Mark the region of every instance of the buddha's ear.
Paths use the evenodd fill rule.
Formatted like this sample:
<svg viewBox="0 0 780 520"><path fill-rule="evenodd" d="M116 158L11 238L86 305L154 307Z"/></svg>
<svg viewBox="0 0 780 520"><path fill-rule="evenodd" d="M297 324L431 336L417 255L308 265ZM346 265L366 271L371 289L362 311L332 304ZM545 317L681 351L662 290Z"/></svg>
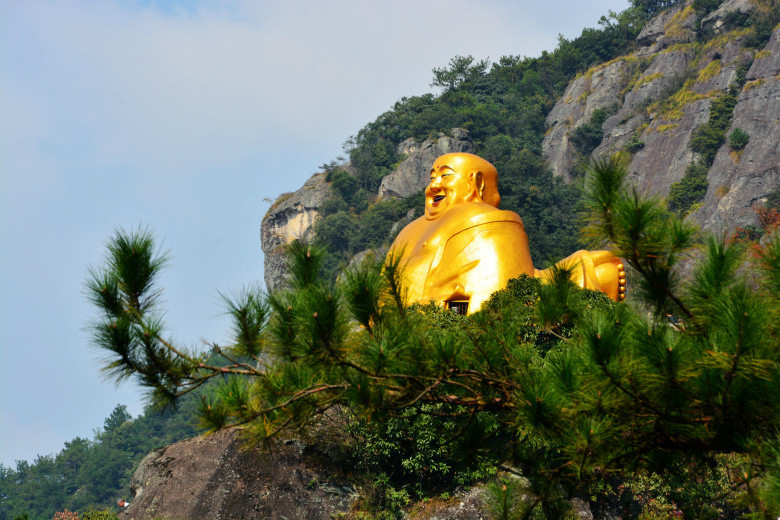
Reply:
<svg viewBox="0 0 780 520"><path fill-rule="evenodd" d="M483 201L482 200L483 193L485 186L484 176L482 172L477 170L478 171L472 171L469 175L469 180L475 191L477 196L472 198L478 198L479 201Z"/></svg>

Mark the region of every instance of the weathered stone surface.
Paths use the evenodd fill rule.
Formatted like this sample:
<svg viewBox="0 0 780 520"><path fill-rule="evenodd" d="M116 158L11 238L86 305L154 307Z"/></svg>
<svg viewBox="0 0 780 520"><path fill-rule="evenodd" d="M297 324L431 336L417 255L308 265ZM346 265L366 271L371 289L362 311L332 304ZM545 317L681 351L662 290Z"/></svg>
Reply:
<svg viewBox="0 0 780 520"><path fill-rule="evenodd" d="M722 146L709 173L710 187L704 203L692 217L709 229L727 231L756 222L755 209L778 184L780 109L777 86L780 79L780 45L777 28L765 50L758 53L746 47L744 34L738 30L719 35L702 46L677 44L659 52L653 52L675 39L685 41L684 33L691 18L687 5L664 12L648 25L637 40L649 46L635 53L633 66L647 66L623 93L620 109L603 123L604 139L591 156L596 157L622 151L635 134L645 145L636 151L629 166L633 181L643 192L663 197L668 195L670 186L682 178L687 167L695 159L688 142L694 130L708 121L712 100L730 87L737 77L738 69L756 58L747 74L748 80L735 108L732 126L727 135L737 126L751 134L751 141L741 155L732 152L726 143ZM572 81L562 98L548 116L549 128L543 146L552 170L566 179L569 170L578 158L568 142L570 131L588 120L583 99L591 98L586 75ZM744 8L740 2L730 0L718 16Z"/></svg>
<svg viewBox="0 0 780 520"><path fill-rule="evenodd" d="M708 175L709 188L701 208L692 217L705 228L717 232L756 224L757 220L755 209L764 205L767 195L780 186L780 77L778 73L780 66L780 28L776 28L765 50L753 63L747 77L752 79L746 83L738 98L731 127L727 132L727 137L736 127L745 131L751 136L747 146L740 152L732 151L727 143L720 148Z"/></svg>
<svg viewBox="0 0 780 520"><path fill-rule="evenodd" d="M661 13L645 25L636 40L639 44L645 46L655 46L653 50L658 51L672 44L690 42L695 39L695 24L696 16L689 1L682 5L676 6Z"/></svg>
<svg viewBox="0 0 780 520"><path fill-rule="evenodd" d="M473 152L474 146L468 131L454 127L452 131L453 137L441 135L436 140L430 139L420 144L411 138L406 140L399 145L398 152L407 155L394 172L383 178L378 193L378 198L403 198L413 194L424 188L429 183L429 169L434 160L441 155L448 153L463 152Z"/></svg>
<svg viewBox="0 0 780 520"><path fill-rule="evenodd" d="M204 437L197 437L156 450L145 457L131 479L131 488L135 495L130 506L119 515L124 520L145 520L155 518L171 518L179 520L227 519L297 519L328 520L337 514L347 512L357 496L351 484L332 480L314 469L295 443L281 444L272 453L259 449L244 451L236 431L227 431Z"/></svg>
<svg viewBox="0 0 780 520"><path fill-rule="evenodd" d="M703 99L686 104L682 109L684 113L680 119L666 120L661 117L656 117L642 134L641 139L646 145L634 155L629 167L640 190L650 195L667 197L671 183L677 182L683 177L686 167L693 161L694 156L688 145L691 134L696 127L708 121L711 99Z"/></svg>
<svg viewBox="0 0 780 520"><path fill-rule="evenodd" d="M620 94L628 79L627 74L630 67L627 59L618 59L594 69L574 80L566 90L562 98L547 116L546 121L549 128L542 142L542 149L555 176L561 176L567 181L571 180L569 173L576 157L569 139L570 132L589 121L595 110L606 108L620 100Z"/></svg>
<svg viewBox="0 0 780 520"><path fill-rule="evenodd" d="M285 247L296 239L309 240L313 238L313 226L319 218L318 210L322 204L332 193L331 187L325 180L325 173L316 173L304 183L300 189L293 193L284 194L277 198L262 220L261 227L261 242L265 260L264 276L267 290L272 291L280 286L283 281L285 272Z"/></svg>
<svg viewBox="0 0 780 520"><path fill-rule="evenodd" d="M593 153L594 157L612 153L623 148L638 127L646 121L645 107L650 102L657 99L673 85L679 82L685 71L694 57L693 51L686 48L679 49L669 49L648 57L650 64L641 74L630 91L626 93L620 109L606 120L603 125L605 139L602 143Z"/></svg>
<svg viewBox="0 0 780 520"><path fill-rule="evenodd" d="M604 123L604 139L593 153L594 157L612 154L622 150L635 133L645 145L633 155L630 166L635 181L642 190L650 194L664 197L668 195L670 186L682 178L688 165L695 159L688 145L692 133L699 126L707 122L712 99L728 88L736 78L738 68L753 59L753 53L742 49L742 38L731 34L712 41L706 48L706 52L694 60L694 54L687 46L658 53L632 89L626 95L621 109ZM650 104L664 96L675 96L667 108ZM675 93L668 90L673 86L680 89Z"/></svg>
<svg viewBox="0 0 780 520"><path fill-rule="evenodd" d="M753 12L756 8L755 4L750 0L726 0L719 8L706 16L701 20L701 26L703 30L714 30L716 33L723 29L726 17L732 13L739 12L745 14Z"/></svg>

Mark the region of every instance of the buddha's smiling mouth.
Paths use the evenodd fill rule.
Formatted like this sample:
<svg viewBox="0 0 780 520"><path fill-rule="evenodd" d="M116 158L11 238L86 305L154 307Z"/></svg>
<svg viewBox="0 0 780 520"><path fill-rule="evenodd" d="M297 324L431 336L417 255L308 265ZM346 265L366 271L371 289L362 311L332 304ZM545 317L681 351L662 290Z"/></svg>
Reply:
<svg viewBox="0 0 780 520"><path fill-rule="evenodd" d="M446 197L443 195L435 195L433 199L434 203L437 203L444 199Z"/></svg>

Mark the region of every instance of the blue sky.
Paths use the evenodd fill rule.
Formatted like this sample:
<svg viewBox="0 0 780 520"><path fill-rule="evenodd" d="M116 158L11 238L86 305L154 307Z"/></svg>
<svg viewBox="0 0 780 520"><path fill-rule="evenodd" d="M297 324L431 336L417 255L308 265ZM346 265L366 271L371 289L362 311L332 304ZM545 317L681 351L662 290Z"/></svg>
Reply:
<svg viewBox="0 0 780 520"><path fill-rule="evenodd" d="M90 437L117 403L126 404L134 415L143 409L143 393L131 383L117 386L100 378L97 353L83 328L91 316L82 288L88 265L99 265L105 241L116 227L149 226L173 259L162 279L170 335L189 346L226 339L228 326L217 294L263 280L259 228L268 200L299 187L322 164L340 156L344 141L402 97L430 92L431 69L445 66L455 54L496 59L504 55L534 56L555 47L559 33L571 39L585 27L595 27L601 14L627 7L628 0L486 1L482 0L298 1L0 0L0 463L14 468L14 461L57 452L75 436Z"/></svg>

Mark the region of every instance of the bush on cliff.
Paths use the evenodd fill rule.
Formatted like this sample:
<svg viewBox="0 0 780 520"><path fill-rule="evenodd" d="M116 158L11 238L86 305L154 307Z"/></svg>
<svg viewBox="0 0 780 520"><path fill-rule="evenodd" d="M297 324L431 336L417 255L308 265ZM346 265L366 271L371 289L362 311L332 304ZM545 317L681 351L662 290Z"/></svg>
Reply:
<svg viewBox="0 0 780 520"><path fill-rule="evenodd" d="M732 491L759 516L768 512L763 505L777 499L777 429L780 424L780 353L777 348L780 311L780 241L769 242L760 253L749 281L740 276L741 249L709 238L689 285L681 284L675 268L694 241L694 230L660 206L623 187L627 170L617 159L596 164L589 182L586 233L594 241L609 244L636 273L637 308L603 301L574 287L562 271L550 285L514 285L473 316L462 319L405 307L397 261L350 270L338 285L319 278L322 252L297 242L291 247L289 287L266 298L251 291L227 304L235 323L235 343L213 347L210 354L223 356L225 365L210 364L206 356L175 345L167 339L158 303L157 273L162 265L149 234L119 232L110 244L105 266L94 271L87 290L101 314L92 326L95 341L110 357L105 370L118 379L134 377L150 390L154 401L163 406L214 378L223 382L201 402L200 419L211 431L234 425L242 426L249 442L273 438L291 429L306 429L313 418L338 405L346 405L367 424L389 425L416 410L463 424L476 451L521 465L542 509L559 504L566 493L593 493L616 475L666 474L682 461L694 462L706 474L712 456L740 453L746 462L732 480ZM414 467L414 449L399 464L417 475L440 463L434 458ZM383 442L404 443L405 435L380 429ZM703 504L675 504L689 515ZM500 434L505 442L490 444Z"/></svg>

